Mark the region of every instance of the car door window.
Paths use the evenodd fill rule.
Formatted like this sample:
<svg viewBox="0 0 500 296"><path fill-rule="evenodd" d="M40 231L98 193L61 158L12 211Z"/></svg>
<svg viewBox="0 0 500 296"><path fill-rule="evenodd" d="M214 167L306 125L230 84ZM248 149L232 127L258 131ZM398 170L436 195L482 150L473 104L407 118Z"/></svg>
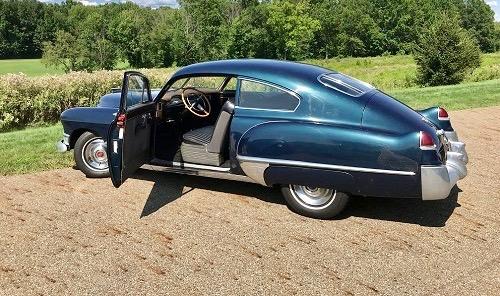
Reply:
<svg viewBox="0 0 500 296"><path fill-rule="evenodd" d="M251 80L241 79L240 83L239 106L245 108L287 111L294 111L300 103L299 98L291 92L276 86Z"/></svg>
<svg viewBox="0 0 500 296"><path fill-rule="evenodd" d="M147 83L144 78L138 75L130 75L128 79L127 91L126 102L126 108L130 108L139 104L144 103L150 101L149 92L148 93Z"/></svg>

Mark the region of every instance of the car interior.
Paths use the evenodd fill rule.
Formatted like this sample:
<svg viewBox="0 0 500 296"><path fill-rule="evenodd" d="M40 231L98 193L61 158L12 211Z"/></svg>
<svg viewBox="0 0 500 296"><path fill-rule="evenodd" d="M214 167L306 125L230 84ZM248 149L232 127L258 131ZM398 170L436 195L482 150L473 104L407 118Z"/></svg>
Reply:
<svg viewBox="0 0 500 296"><path fill-rule="evenodd" d="M174 82L164 94L157 105L154 143L155 153L153 163L160 165L165 165L175 163L189 163L203 165L229 167L229 153L228 148L229 128L234 110L237 78L233 77L218 77L192 77L182 78Z"/></svg>

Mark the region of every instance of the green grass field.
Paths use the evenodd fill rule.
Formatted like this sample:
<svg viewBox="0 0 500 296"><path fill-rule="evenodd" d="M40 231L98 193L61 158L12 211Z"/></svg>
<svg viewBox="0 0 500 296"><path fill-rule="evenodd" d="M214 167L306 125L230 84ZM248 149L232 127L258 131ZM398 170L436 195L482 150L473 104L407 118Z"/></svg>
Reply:
<svg viewBox="0 0 500 296"><path fill-rule="evenodd" d="M484 107L500 105L500 79L493 80L465 83L457 85L422 88L412 88L389 91L388 93L412 107L416 109L420 109L432 106L442 106L449 110L456 110L480 107Z"/></svg>
<svg viewBox="0 0 500 296"><path fill-rule="evenodd" d="M43 64L40 59L9 59L5 60L0 60L0 75L7 74L17 74L22 73L28 76L34 76L51 75L62 74L65 72L61 69L56 69L47 67ZM125 69L129 68L129 64L125 62L121 62L117 65L116 69Z"/></svg>
<svg viewBox="0 0 500 296"><path fill-rule="evenodd" d="M73 162L72 153L61 154L56 152L55 147L55 143L62 138L62 126L58 124L53 126L45 127L29 128L22 130L4 133L0 133L0 175L8 175L32 172L47 170L71 166Z"/></svg>
<svg viewBox="0 0 500 296"><path fill-rule="evenodd" d="M305 62L321 66L342 72L357 78L368 82L383 90L389 90L400 89L417 86L415 81L416 73L416 66L411 56L390 56L359 58L338 58L323 60L306 60ZM30 60L0 60L0 75L10 73L23 73L29 76L37 76L63 73L64 71L45 67L38 58ZM477 69L466 78L466 82L471 82L496 79L500 79L500 52L482 55L482 60L481 67ZM116 67L119 71L130 67L126 62L121 62ZM176 68L171 68L172 73Z"/></svg>
<svg viewBox="0 0 500 296"><path fill-rule="evenodd" d="M40 59L10 59L8 60L0 60L0 75L5 74L11 73L16 74L22 73L31 76L36 76L56 74L61 74L65 72L59 69L47 68L41 63Z"/></svg>

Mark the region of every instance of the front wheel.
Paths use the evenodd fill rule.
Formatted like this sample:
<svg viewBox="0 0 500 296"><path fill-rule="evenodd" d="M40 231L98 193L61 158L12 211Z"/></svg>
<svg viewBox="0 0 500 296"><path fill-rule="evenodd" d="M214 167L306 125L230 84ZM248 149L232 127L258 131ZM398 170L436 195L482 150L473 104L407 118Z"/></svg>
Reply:
<svg viewBox="0 0 500 296"><path fill-rule="evenodd" d="M335 189L312 187L297 185L286 185L281 188L282 193L289 207L294 211L302 215L319 219L330 219L337 215L346 207L349 197L346 193L336 191Z"/></svg>
<svg viewBox="0 0 500 296"><path fill-rule="evenodd" d="M88 178L98 178L109 177L108 161L106 149L106 142L100 137L90 132L84 132L78 139L75 144L74 151L74 158L77 166Z"/></svg>

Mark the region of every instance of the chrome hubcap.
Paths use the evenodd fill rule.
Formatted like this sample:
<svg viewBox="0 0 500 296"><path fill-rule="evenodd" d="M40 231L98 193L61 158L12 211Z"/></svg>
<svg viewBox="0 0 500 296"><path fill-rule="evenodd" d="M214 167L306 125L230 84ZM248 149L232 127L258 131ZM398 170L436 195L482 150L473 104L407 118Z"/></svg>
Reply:
<svg viewBox="0 0 500 296"><path fill-rule="evenodd" d="M334 189L322 188L305 186L297 185L290 185L290 189L294 197L298 202L304 206L309 208L320 209L324 208L328 206L332 203L335 198L336 192Z"/></svg>
<svg viewBox="0 0 500 296"><path fill-rule="evenodd" d="M106 144L103 139L99 138L95 138L88 141L84 146L82 153L82 157L86 166L93 170L99 171L103 171L108 169L108 160L106 150Z"/></svg>

